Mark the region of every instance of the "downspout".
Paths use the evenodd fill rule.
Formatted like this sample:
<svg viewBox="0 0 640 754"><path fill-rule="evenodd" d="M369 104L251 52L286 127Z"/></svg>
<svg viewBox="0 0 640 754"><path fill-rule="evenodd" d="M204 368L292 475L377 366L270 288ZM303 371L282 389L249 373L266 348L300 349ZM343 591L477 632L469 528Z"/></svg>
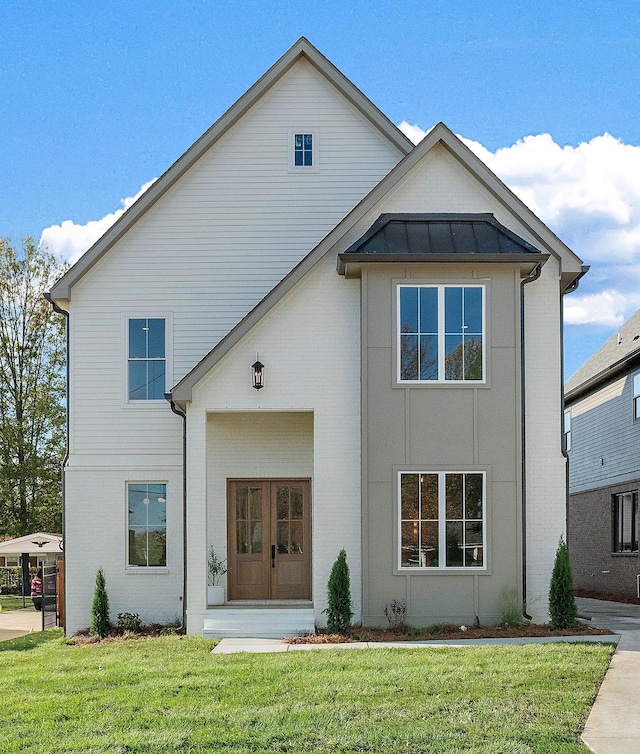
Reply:
<svg viewBox="0 0 640 754"><path fill-rule="evenodd" d="M65 454L62 462L61 471L62 513L62 526L63 548L66 543L66 488L65 469L69 459L70 449L70 403L69 399L70 393L70 313L59 307L52 297L50 292L44 292L43 296L51 305L55 313L63 315L65 319L66 343L66 411L65 444ZM67 580L65 577L64 582L64 606L66 612L67 598ZM66 617L65 615L64 626L65 637L67 635L66 626Z"/></svg>
<svg viewBox="0 0 640 754"><path fill-rule="evenodd" d="M181 630L186 633L187 619L187 444L186 421L186 412L179 407L173 400L171 393L165 393L164 396L169 403L172 411L183 419L183 501L182 505L183 543L183 575L182 598L182 623Z"/></svg>
<svg viewBox="0 0 640 754"><path fill-rule="evenodd" d="M521 442L522 510L522 603L523 615L527 620L531 620L532 616L528 614L526 609L527 591L527 565L526 561L527 555L527 504L526 483L527 479L526 472L526 414L525 391L525 370L526 366L525 349L525 318L524 285L536 281L541 276L542 264L538 264L528 277L524 278L521 282L520 311L521 327L521 348L520 352L521 364Z"/></svg>

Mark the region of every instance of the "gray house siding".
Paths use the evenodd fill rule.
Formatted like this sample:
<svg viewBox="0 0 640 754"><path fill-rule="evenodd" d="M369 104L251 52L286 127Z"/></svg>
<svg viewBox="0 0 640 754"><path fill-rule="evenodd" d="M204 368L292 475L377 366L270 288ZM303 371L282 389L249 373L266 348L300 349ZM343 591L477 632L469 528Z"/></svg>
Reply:
<svg viewBox="0 0 640 754"><path fill-rule="evenodd" d="M502 592L508 588L522 595L520 356L520 276L516 265L379 264L362 270L363 454L363 623L373 625L385 624L384 607L393 600L407 600L407 620L414 625L426 625L444 620L495 622L500 616ZM413 284L484 284L486 293L486 354L487 380L485 384L398 385L396 370L396 295L399 282ZM399 568L399 527L398 474L402 471L482 471L486 476L486 528L485 567L454 570L427 568Z"/></svg>
<svg viewBox="0 0 640 754"><path fill-rule="evenodd" d="M603 486L631 480L640 475L640 420L633 420L633 378L634 370L603 386L573 403L568 403L567 408L571 414L572 447L569 453L569 482L571 494Z"/></svg>
<svg viewBox="0 0 640 754"><path fill-rule="evenodd" d="M573 401L570 394L566 405L571 417L571 448L568 452L569 460L569 500L567 514L567 535L576 589L631 596L637 596L637 577L640 572L639 553L615 553L613 538L613 501L615 495L627 492L640 491L640 421L633 418L633 376L639 369L634 368Z"/></svg>

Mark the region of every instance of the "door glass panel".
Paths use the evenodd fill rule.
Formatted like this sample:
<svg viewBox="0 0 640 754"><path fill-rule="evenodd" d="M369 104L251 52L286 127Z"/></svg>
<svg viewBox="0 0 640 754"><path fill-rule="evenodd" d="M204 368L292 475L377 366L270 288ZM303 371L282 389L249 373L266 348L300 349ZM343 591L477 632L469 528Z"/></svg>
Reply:
<svg viewBox="0 0 640 754"><path fill-rule="evenodd" d="M289 520L289 488L281 486L277 488L277 519L280 521Z"/></svg>
<svg viewBox="0 0 640 754"><path fill-rule="evenodd" d="M279 521L277 527L277 550L279 554L289 554L289 523Z"/></svg>
<svg viewBox="0 0 640 754"><path fill-rule="evenodd" d="M302 521L295 521L290 524L290 539L289 554L303 554L303 525Z"/></svg>
<svg viewBox="0 0 640 754"><path fill-rule="evenodd" d="M303 518L303 493L301 488L291 488L290 492L291 494L291 519L300 520Z"/></svg>
<svg viewBox="0 0 640 754"><path fill-rule="evenodd" d="M242 487L237 489L236 494L236 520L247 520L247 499L248 491L246 487Z"/></svg>
<svg viewBox="0 0 640 754"><path fill-rule="evenodd" d="M250 522L251 540L251 553L256 554L262 554L262 536L263 532L262 521Z"/></svg>
<svg viewBox="0 0 640 754"><path fill-rule="evenodd" d="M249 518L253 520L262 520L262 492L261 488L253 488L250 490L249 501L250 505L249 514Z"/></svg>
<svg viewBox="0 0 640 754"><path fill-rule="evenodd" d="M247 521L238 521L236 524L236 552L239 554L248 554Z"/></svg>

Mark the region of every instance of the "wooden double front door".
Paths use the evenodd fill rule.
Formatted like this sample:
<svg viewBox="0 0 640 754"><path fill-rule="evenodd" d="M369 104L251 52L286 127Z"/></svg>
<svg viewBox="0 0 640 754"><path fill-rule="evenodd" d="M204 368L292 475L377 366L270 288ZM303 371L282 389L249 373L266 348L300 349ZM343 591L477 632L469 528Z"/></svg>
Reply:
<svg viewBox="0 0 640 754"><path fill-rule="evenodd" d="M227 498L228 542L228 563L227 586L229 600L278 600L311 599L311 520L310 481L306 479L246 479L228 481Z"/></svg>

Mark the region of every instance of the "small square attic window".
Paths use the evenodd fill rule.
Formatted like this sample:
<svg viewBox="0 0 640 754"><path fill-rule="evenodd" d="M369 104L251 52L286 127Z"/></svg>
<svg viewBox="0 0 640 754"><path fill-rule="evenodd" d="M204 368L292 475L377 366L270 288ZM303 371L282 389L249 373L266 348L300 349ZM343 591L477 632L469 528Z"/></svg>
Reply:
<svg viewBox="0 0 640 754"><path fill-rule="evenodd" d="M313 167L313 134L309 133L294 133L294 167Z"/></svg>

